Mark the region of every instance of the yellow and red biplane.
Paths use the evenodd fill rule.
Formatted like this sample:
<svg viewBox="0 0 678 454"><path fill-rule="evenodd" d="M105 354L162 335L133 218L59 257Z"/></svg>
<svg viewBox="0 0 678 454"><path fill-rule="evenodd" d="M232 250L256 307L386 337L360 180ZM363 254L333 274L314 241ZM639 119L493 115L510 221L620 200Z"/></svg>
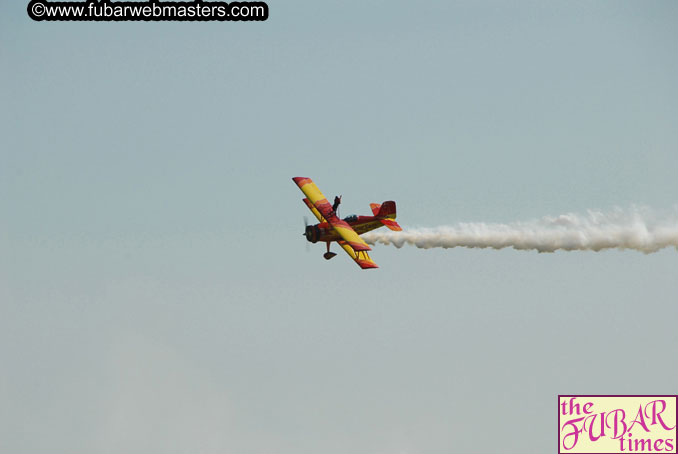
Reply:
<svg viewBox="0 0 678 454"><path fill-rule="evenodd" d="M383 226L395 231L403 230L395 221L396 215L396 205L394 201L387 201L381 204L374 203L370 204L374 216L360 216L352 215L340 220L336 211L342 197L335 197L334 204L331 205L312 180L304 177L296 177L292 179L306 196L303 200L320 223L315 225L307 225L304 234L307 240L312 243L320 241L327 243L327 251L323 256L328 260L337 255L330 251L330 243L336 241L362 269L379 268L366 252L372 250L369 246L359 235Z"/></svg>

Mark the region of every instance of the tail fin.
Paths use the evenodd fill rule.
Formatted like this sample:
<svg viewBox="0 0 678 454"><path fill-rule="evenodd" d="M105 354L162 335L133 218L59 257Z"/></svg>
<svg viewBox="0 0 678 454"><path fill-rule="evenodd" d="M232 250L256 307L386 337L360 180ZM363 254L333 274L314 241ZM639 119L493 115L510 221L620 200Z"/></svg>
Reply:
<svg viewBox="0 0 678 454"><path fill-rule="evenodd" d="M376 216L389 218L394 220L396 216L396 205L394 201L386 201L381 204Z"/></svg>
<svg viewBox="0 0 678 454"><path fill-rule="evenodd" d="M396 205L394 201L387 201L380 204L370 204L370 205L375 216L379 217L382 224L386 226L390 229L396 231L402 231L402 228L394 220L396 217Z"/></svg>

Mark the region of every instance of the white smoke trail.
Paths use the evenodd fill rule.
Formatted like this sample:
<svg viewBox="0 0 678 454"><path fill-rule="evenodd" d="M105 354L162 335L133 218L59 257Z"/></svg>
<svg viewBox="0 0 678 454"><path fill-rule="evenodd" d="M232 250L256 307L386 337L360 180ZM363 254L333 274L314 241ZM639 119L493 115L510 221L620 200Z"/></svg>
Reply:
<svg viewBox="0 0 678 454"><path fill-rule="evenodd" d="M655 252L663 248L673 246L678 249L678 209L659 217L646 208L633 207L629 210L616 209L608 213L588 211L587 215L565 214L555 217L547 217L537 220L505 224L497 223L459 223L455 225L432 228L406 229L402 232L388 231L376 231L363 234L362 238L369 244L379 243L400 248L406 243L420 248L452 248L456 247L500 249L510 247L520 250L536 250L540 252L552 252L558 250L586 250L597 251L614 248L635 250L646 253Z"/></svg>

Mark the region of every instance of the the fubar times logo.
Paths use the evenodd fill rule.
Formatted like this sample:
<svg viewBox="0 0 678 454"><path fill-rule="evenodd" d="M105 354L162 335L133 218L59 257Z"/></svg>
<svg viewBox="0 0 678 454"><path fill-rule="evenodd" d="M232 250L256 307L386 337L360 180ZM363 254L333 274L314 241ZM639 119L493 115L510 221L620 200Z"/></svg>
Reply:
<svg viewBox="0 0 678 454"><path fill-rule="evenodd" d="M657 453L677 453L678 431L677 427L678 413L678 396L674 395L558 395L558 406L559 454L573 453L582 454Z"/></svg>

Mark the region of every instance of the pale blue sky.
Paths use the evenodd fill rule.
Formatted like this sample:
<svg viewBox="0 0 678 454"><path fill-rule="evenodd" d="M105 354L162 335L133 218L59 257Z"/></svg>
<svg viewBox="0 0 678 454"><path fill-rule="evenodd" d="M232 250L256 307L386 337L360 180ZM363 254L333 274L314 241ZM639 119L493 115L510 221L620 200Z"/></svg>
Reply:
<svg viewBox="0 0 678 454"><path fill-rule="evenodd" d="M0 346L0 451L16 453L222 452L245 453L353 453L550 452L556 447L556 396L560 393L676 393L677 251L668 249L652 255L621 251L538 254L534 252L373 248L380 270L362 272L343 255L325 263L320 244L305 253L302 216L309 216L291 176L311 176L328 197L343 193L343 214L370 212L368 203L394 199L402 226L433 226L464 221L508 222L556 214L639 204L664 209L675 206L678 189L678 5L674 2L270 2L270 20L258 23L36 23L27 18L25 1L0 2Z"/></svg>

